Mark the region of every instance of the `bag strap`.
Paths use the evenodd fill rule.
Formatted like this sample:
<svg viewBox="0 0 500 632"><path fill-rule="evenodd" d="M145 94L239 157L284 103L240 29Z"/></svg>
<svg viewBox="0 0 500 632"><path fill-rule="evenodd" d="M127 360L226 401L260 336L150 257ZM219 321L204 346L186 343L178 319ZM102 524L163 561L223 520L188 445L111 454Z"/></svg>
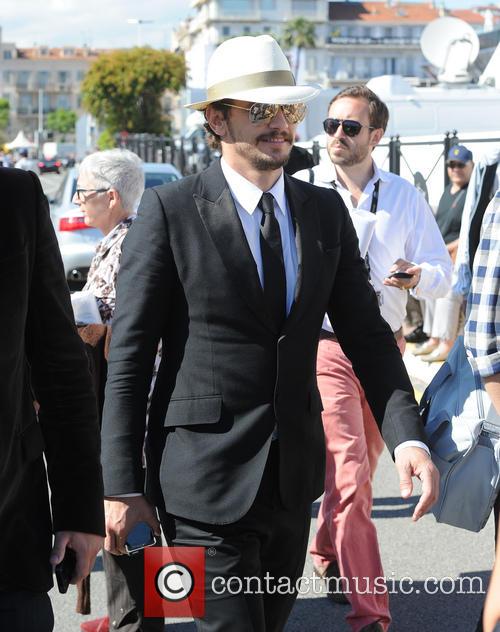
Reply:
<svg viewBox="0 0 500 632"><path fill-rule="evenodd" d="M488 204L491 199L494 192L492 191L495 177L498 165L498 162L487 166L483 175L479 197L477 202L471 222L469 232L469 266L472 273L474 259L479 243L483 218Z"/></svg>
<svg viewBox="0 0 500 632"><path fill-rule="evenodd" d="M315 179L315 176L313 168L309 168L308 170L309 174L309 183L313 184Z"/></svg>

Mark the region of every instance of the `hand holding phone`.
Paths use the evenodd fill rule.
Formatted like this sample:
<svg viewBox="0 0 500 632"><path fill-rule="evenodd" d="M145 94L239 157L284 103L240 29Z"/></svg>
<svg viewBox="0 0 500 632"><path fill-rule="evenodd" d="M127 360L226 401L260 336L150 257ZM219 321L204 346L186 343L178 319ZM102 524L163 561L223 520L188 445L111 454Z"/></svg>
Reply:
<svg viewBox="0 0 500 632"><path fill-rule="evenodd" d="M388 278L400 279L407 280L412 278L414 274L411 274L402 270L398 270L388 275Z"/></svg>
<svg viewBox="0 0 500 632"><path fill-rule="evenodd" d="M56 565L54 570L58 587L60 593L64 594L66 593L71 580L75 572L76 564L76 554L74 550L66 546L64 558L60 563Z"/></svg>
<svg viewBox="0 0 500 632"><path fill-rule="evenodd" d="M154 533L149 524L142 522L138 522L128 535L125 544L125 549L128 555L132 555L147 547L154 546L156 541Z"/></svg>

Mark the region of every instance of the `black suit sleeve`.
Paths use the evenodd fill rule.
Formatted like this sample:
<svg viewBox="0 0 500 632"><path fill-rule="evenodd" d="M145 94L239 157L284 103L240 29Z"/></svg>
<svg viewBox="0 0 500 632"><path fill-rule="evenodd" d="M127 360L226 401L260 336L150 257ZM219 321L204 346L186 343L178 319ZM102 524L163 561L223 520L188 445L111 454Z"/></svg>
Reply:
<svg viewBox="0 0 500 632"><path fill-rule="evenodd" d="M102 426L103 464L105 494L111 496L119 494L144 491L142 453L145 430L147 400L150 387L155 356L167 317L172 285L175 275L172 253L169 244L168 230L164 210L155 189L147 189L143 195L137 217L124 240L120 269L117 282L117 299L108 364L108 370Z"/></svg>
<svg viewBox="0 0 500 632"><path fill-rule="evenodd" d="M340 244L341 255L335 281L329 301L328 314L340 343L365 391L367 399L387 445L392 454L395 447L404 441L415 440L426 442L410 380L390 327L381 316L376 295L370 283L364 262L360 256L355 230L346 208L342 202L341 207L344 217L344 221Z"/></svg>
<svg viewBox="0 0 500 632"><path fill-rule="evenodd" d="M76 330L59 249L50 219L47 203L38 179L34 174L30 174L34 190L35 210L30 220L36 222L34 255L26 325L26 352L31 371L31 381L34 395L40 406L39 420L44 442L50 488L54 530L72 530L104 535L103 495L100 459L100 444L95 401L85 351Z"/></svg>

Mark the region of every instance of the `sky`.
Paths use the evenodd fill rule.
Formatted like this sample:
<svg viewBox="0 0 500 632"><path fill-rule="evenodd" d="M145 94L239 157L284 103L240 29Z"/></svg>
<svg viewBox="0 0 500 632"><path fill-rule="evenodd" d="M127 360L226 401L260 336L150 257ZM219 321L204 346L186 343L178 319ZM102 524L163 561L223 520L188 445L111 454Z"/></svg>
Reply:
<svg viewBox="0 0 500 632"><path fill-rule="evenodd" d="M110 48L134 46L138 44L169 48L172 29L176 27L181 20L194 12L189 8L192 0L108 0L0 0L0 24L3 41L13 42L19 47L29 47L35 45L60 46L64 45L81 46L86 45L96 48ZM480 0L445 0L445 7L450 8L469 8L481 4ZM151 21L140 25L127 23L128 19Z"/></svg>

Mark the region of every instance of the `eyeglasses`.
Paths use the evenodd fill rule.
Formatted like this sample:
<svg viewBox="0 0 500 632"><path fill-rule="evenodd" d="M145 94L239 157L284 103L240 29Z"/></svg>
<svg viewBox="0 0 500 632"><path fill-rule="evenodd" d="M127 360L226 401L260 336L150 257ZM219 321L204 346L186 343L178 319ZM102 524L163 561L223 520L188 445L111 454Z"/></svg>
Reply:
<svg viewBox="0 0 500 632"><path fill-rule="evenodd" d="M286 104L271 104L255 103L248 108L228 103L222 102L223 105L233 108L244 110L249 112L249 119L252 124L256 124L269 122L276 117L281 107L286 121L290 124L297 124L304 120L307 111L307 107L304 103Z"/></svg>
<svg viewBox="0 0 500 632"><path fill-rule="evenodd" d="M324 130L329 136L333 136L337 131L340 125L344 134L350 137L354 137L358 135L363 127L365 127L371 130L375 129L374 127L365 125L353 120L343 120L335 118L328 118L323 121Z"/></svg>
<svg viewBox="0 0 500 632"><path fill-rule="evenodd" d="M79 202L85 202L87 196L83 195L86 193L100 193L105 192L110 190L110 188L90 189L85 189L77 188L75 191L76 196Z"/></svg>
<svg viewBox="0 0 500 632"><path fill-rule="evenodd" d="M451 161L447 163L448 168L453 169L464 169L466 165L465 164L465 163L453 161Z"/></svg>

